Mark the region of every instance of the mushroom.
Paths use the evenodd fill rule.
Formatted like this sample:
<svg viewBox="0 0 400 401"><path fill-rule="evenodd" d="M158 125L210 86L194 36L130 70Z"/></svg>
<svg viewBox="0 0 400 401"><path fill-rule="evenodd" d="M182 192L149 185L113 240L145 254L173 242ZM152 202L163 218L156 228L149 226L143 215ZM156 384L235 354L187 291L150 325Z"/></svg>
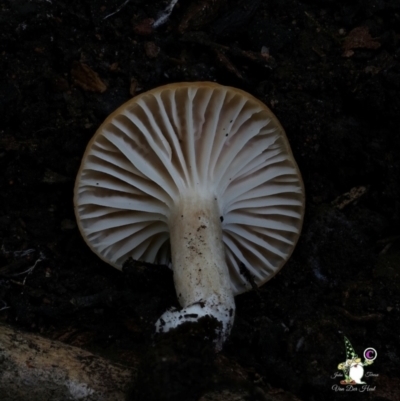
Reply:
<svg viewBox="0 0 400 401"><path fill-rule="evenodd" d="M218 351L229 334L234 320L235 310L234 296L251 289L251 285L243 273L243 266L259 287L277 273L291 255L300 234L304 212L304 190L302 179L283 128L267 106L251 95L241 90L209 82L192 82L165 85L136 96L121 106L105 120L87 146L76 180L74 199L75 213L81 234L91 249L103 260L120 270L127 258L148 262L172 265L175 288L181 309L170 308L156 322L157 332L166 332L185 322L194 322L207 315L215 318L219 322L215 337L215 346Z"/></svg>

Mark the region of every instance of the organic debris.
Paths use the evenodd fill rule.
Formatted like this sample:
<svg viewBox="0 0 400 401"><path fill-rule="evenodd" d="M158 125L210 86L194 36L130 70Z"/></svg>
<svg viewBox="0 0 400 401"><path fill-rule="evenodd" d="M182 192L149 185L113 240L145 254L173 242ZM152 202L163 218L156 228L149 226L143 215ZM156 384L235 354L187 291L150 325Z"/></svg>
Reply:
<svg viewBox="0 0 400 401"><path fill-rule="evenodd" d="M105 83L101 80L98 74L94 71L87 65L83 63L78 62L74 62L73 67L71 71L71 75L74 86L75 85L86 91L102 93L106 91L107 87Z"/></svg>
<svg viewBox="0 0 400 401"><path fill-rule="evenodd" d="M184 33L187 31L196 30L213 21L216 17L221 7L226 0L201 0L191 2L180 23L178 29L179 33Z"/></svg>
<svg viewBox="0 0 400 401"><path fill-rule="evenodd" d="M154 26L154 22L155 22L153 18L146 18L139 22L139 23L135 25L133 29L135 33L141 36L148 36L152 34L153 32Z"/></svg>
<svg viewBox="0 0 400 401"><path fill-rule="evenodd" d="M347 206L348 205L356 201L366 193L367 189L367 187L363 186L359 186L353 188L349 191L338 197L332 202L332 205L338 209L341 210Z"/></svg>
<svg viewBox="0 0 400 401"><path fill-rule="evenodd" d="M344 51L342 55L344 57L350 57L354 55L353 49L361 48L366 49L377 49L382 45L372 37L369 32L369 28L365 26L355 27L351 32L350 30L349 34L345 37L342 48L343 47Z"/></svg>

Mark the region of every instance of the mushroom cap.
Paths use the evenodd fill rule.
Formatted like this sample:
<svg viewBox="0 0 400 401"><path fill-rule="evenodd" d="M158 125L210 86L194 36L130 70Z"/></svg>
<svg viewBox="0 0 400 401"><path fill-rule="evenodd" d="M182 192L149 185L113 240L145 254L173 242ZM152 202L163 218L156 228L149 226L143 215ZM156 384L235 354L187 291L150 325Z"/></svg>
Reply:
<svg viewBox="0 0 400 401"><path fill-rule="evenodd" d="M242 90L209 82L191 82L165 85L136 96L121 106L105 120L87 146L76 180L74 195L75 214L81 234L91 249L103 260L120 270L128 258L154 263L168 264L170 260L169 225L169 213L186 189L195 190L217 197L232 291L236 295L252 288L243 273L243 264L254 278L255 283L260 286L276 274L290 256L298 240L303 222L305 197L302 179L282 126L268 107L256 98Z"/></svg>

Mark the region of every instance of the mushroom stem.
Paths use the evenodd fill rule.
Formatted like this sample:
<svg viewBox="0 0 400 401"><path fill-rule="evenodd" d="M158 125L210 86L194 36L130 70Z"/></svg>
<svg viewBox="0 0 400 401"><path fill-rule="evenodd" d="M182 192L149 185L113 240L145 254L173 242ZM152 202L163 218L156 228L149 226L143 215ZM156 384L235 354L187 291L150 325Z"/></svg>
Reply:
<svg viewBox="0 0 400 401"><path fill-rule="evenodd" d="M212 316L221 324L216 336L216 347L219 351L229 334L234 321L235 306L228 268L225 259L225 248L223 242L219 208L217 198L209 189L200 190L196 189L181 195L176 207L171 214L169 223L173 271L175 287L182 310L170 309L163 314L156 323L157 332L165 332L185 322L194 322L204 316Z"/></svg>

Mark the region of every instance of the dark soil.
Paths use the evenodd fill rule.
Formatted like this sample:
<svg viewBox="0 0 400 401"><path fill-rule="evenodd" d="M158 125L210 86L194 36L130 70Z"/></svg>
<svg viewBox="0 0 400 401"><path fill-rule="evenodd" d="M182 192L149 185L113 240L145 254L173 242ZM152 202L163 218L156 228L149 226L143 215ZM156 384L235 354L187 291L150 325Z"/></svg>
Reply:
<svg viewBox="0 0 400 401"><path fill-rule="evenodd" d="M131 391L136 400L197 400L206 389L243 385L253 388L252 399L260 399L272 389L280 388L304 401L358 399L356 392L338 391L340 378L332 377L346 357L343 335L347 336L361 359L365 348L375 347L379 356L365 371L376 375L364 378L369 387L361 396L368 401L400 400L400 54L400 0L357 0L179 1L167 23L153 31L147 19L154 18L169 2L132 0L114 15L124 0L18 0L0 1L0 243L0 319L17 327L88 349L124 363L135 357L143 361L141 386ZM105 117L134 94L171 82L209 80L245 89L268 105L284 126L306 185L307 209L303 232L294 254L281 272L257 291L237 296L237 315L233 332L222 353L228 365L239 365L246 373L242 383L232 383L217 365L201 335L189 331L189 341L162 338L153 349L153 323L167 307L176 303L171 273L160 266L144 266L121 273L99 260L84 243L75 224L72 200L74 181L86 144ZM359 190L346 205L334 200L353 189Z"/></svg>

